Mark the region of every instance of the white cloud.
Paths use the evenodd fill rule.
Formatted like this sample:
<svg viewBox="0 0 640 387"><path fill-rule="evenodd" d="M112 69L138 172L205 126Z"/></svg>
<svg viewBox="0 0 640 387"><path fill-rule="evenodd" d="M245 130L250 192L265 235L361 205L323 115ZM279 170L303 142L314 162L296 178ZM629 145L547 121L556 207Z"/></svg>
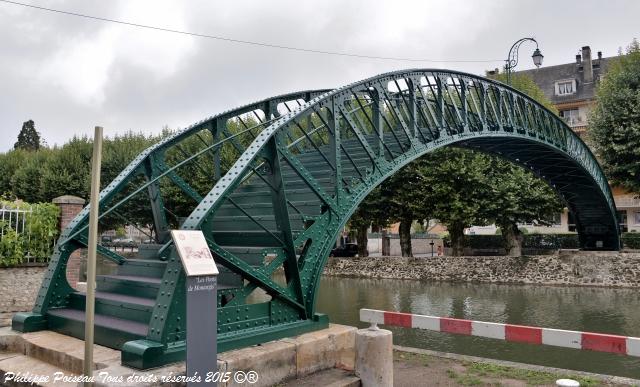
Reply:
<svg viewBox="0 0 640 387"><path fill-rule="evenodd" d="M183 127L206 116L261 98L295 90L336 87L387 71L416 67L442 67L482 74L484 70L502 65L502 61L491 63L412 63L352 58L287 51L204 39L62 15L0 3L0 134L0 151L11 148L23 120L32 119L49 143L63 143L75 134L90 133L94 125L103 125L107 134L128 130L159 131L162 126ZM634 16L640 12L640 1L622 0L603 7L596 0L567 0L562 6L573 11L572 18L561 17L555 0L468 0L372 1L368 0L307 2L288 0L251 1L247 0L220 1L200 0L178 1L115 0L107 1L71 0L30 0L37 5L173 29L297 47L380 56L444 59L501 59L514 41L522 36L535 35L540 42L547 66L572 61L575 50L588 43L594 51L602 50L606 56L615 55L617 47L626 45L637 32ZM520 68L532 67L532 63L523 60Z"/></svg>
<svg viewBox="0 0 640 387"><path fill-rule="evenodd" d="M62 89L80 105L100 105L105 98L104 87L108 80L108 71L114 59L114 46L118 33L112 28L106 28L101 31L96 38L90 37L79 37L75 39L70 39L60 50L53 52L51 56L44 59L38 75L39 81L46 87L58 87Z"/></svg>
<svg viewBox="0 0 640 387"><path fill-rule="evenodd" d="M140 67L150 74L160 78L167 77L178 71L188 58L189 53L194 51L195 45L193 37L133 27L96 22L94 34L80 34L65 39L59 50L52 52L39 68L37 77L42 84L62 89L80 105L101 106L105 100L105 91L112 71L118 71L117 64L122 63ZM171 29L186 30L183 4L165 0L152 2L122 2L114 18L154 26L166 26Z"/></svg>
<svg viewBox="0 0 640 387"><path fill-rule="evenodd" d="M117 59L128 62L152 72L159 77L166 77L185 67L186 63L196 47L196 38L172 33L124 26L120 26L116 46ZM185 13L188 8L185 3L168 0L157 0L152 2L130 1L121 4L120 19L127 21L133 21L138 24L148 25L183 31L189 30L186 21Z"/></svg>

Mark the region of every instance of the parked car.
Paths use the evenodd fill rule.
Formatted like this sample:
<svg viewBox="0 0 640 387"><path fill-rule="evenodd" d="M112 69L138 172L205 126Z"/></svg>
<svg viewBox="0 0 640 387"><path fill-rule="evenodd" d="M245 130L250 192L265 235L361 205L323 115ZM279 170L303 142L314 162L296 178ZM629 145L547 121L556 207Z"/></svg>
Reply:
<svg viewBox="0 0 640 387"><path fill-rule="evenodd" d="M136 247L138 244L131 238L119 238L112 241L113 245L113 246L120 247Z"/></svg>
<svg viewBox="0 0 640 387"><path fill-rule="evenodd" d="M330 256L333 257L358 257L358 245L354 243L347 243L345 244L337 247L331 251Z"/></svg>

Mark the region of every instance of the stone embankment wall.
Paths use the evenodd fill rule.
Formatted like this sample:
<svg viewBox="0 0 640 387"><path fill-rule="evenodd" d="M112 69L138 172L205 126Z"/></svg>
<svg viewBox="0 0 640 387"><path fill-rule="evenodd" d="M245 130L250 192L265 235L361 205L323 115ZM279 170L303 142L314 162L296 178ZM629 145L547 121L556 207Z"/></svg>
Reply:
<svg viewBox="0 0 640 387"><path fill-rule="evenodd" d="M34 266L30 267L0 268L0 327L10 325L13 314L17 312L26 311L31 311L42 282L47 266Z"/></svg>
<svg viewBox="0 0 640 387"><path fill-rule="evenodd" d="M640 287L640 253L580 252L541 256L517 257L494 256L405 258L399 257L330 258L325 270L326 275L377 278L427 280L459 282L511 283L553 285L575 285L629 287ZM18 311L31 311L47 266L35 266L33 267L0 268L0 327L10 325L12 315Z"/></svg>
<svg viewBox="0 0 640 387"><path fill-rule="evenodd" d="M375 278L406 279L460 282L509 283L524 284L600 286L625 287L640 287L640 253L594 252L577 252L552 255L519 257L493 256L454 257L449 256L420 258L387 257L347 258L331 258L324 271L328 275Z"/></svg>

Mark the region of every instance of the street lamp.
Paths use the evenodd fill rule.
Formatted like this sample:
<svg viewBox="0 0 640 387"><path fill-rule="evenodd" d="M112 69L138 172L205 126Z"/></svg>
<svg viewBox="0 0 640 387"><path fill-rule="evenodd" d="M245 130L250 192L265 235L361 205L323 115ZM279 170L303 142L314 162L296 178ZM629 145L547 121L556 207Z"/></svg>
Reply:
<svg viewBox="0 0 640 387"><path fill-rule="evenodd" d="M505 70L507 74L507 84L511 84L511 74L513 70L518 64L518 52L520 45L526 41L531 41L536 44L536 48L532 55L533 62L536 67L540 67L542 63L544 57L538 47L538 42L533 38L522 38L515 42L511 47L509 51L508 57L505 61Z"/></svg>

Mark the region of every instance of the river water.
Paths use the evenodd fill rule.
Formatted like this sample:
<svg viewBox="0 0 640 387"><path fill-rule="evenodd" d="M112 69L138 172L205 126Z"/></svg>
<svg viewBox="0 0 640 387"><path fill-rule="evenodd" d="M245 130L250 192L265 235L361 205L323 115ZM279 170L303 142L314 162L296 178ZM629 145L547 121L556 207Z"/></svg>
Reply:
<svg viewBox="0 0 640 387"><path fill-rule="evenodd" d="M321 282L318 311L329 315L331 322L362 327L367 325L359 322L359 308L367 308L493 322L527 325L571 330L609 333L630 336L640 336L640 304L639 289L630 289L512 285L425 282L410 280L366 279L323 276ZM402 328L383 327L393 331L395 344L405 346L555 367L630 377L640 379L640 358L546 346L511 343L497 340Z"/></svg>
<svg viewBox="0 0 640 387"><path fill-rule="evenodd" d="M359 322L359 308L366 308L491 322L506 323L572 330L597 332L640 337L640 289L559 286L507 285L467 283L426 282L414 280L371 279L322 276L317 311L328 314L332 323L363 327L368 325ZM592 372L640 379L640 358L546 346L511 343L497 340L427 331L382 326L393 331L394 344L418 348ZM113 265L101 260L98 264L98 273L108 274L114 271Z"/></svg>

